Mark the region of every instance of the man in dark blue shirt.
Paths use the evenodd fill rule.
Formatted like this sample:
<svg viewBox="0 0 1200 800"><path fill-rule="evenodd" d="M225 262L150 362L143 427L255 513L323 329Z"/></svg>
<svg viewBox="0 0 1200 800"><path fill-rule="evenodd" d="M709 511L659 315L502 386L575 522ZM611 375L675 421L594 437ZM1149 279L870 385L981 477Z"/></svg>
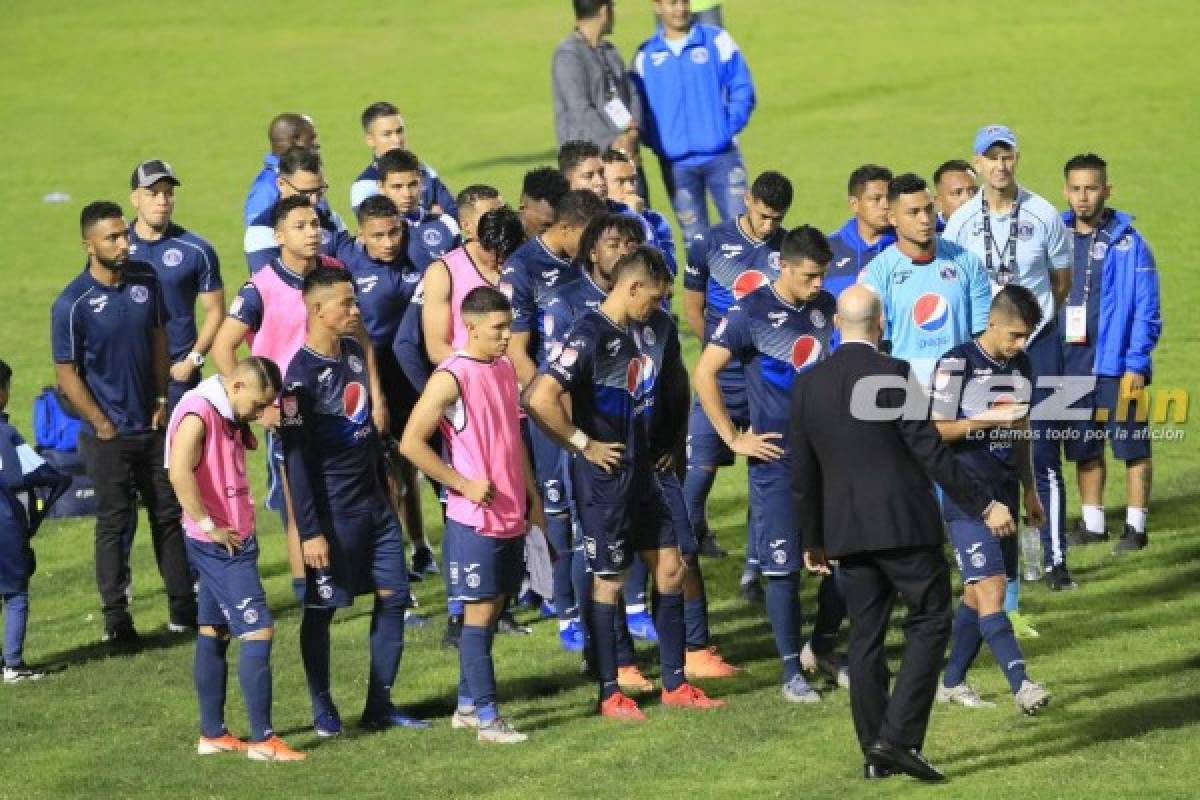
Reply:
<svg viewBox="0 0 1200 800"><path fill-rule="evenodd" d="M126 595L129 571L123 539L136 513L135 488L147 506L158 565L165 584L172 631L182 631L195 626L197 610L185 554L180 508L168 479L164 463L164 437L169 363L165 328L166 313L160 285L151 266L129 260L129 232L118 204L102 201L86 205L81 214L81 231L88 258L86 269L67 286L54 303L52 314L52 347L58 385L81 416L80 449L96 489L98 510L95 529L97 582L102 602L106 640L120 645L138 642Z"/></svg>
<svg viewBox="0 0 1200 800"><path fill-rule="evenodd" d="M171 379L168 386L167 418L183 393L199 383L202 368L225 313L225 297L217 254L208 241L174 222L175 190L181 184L169 164L160 160L149 160L137 165L131 177L131 203L137 215L129 230L131 258L152 266L157 274L165 302L166 327ZM203 309L204 317L203 327L197 331L195 309L198 299Z"/></svg>
<svg viewBox="0 0 1200 800"><path fill-rule="evenodd" d="M848 201L852 216L843 226L829 237L829 243L833 251L833 258L825 283L826 290L836 297L848 286L856 282L859 275L872 259L897 240L888 221L888 186L893 176L888 168L872 164L867 164L854 169L847 182Z"/></svg>
<svg viewBox="0 0 1200 800"><path fill-rule="evenodd" d="M379 193L378 183L380 179L377 160L390 150L407 148L406 123L396 106L386 101L379 101L368 106L360 116L366 144L373 152L373 160L359 175L351 186L351 207L356 212L363 201L368 197ZM420 169L422 181L420 207L429 212L457 217L460 210L455 197L430 165L421 162Z"/></svg>

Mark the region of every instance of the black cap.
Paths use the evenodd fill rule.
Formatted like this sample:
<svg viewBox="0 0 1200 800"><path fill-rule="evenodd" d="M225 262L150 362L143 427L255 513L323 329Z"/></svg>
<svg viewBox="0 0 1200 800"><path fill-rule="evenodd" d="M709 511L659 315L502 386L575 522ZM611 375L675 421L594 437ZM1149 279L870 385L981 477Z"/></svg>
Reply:
<svg viewBox="0 0 1200 800"><path fill-rule="evenodd" d="M177 179L172 168L167 162L160 160L148 160L139 164L135 169L131 177L131 189L146 188L161 180L167 180L177 187L182 183Z"/></svg>

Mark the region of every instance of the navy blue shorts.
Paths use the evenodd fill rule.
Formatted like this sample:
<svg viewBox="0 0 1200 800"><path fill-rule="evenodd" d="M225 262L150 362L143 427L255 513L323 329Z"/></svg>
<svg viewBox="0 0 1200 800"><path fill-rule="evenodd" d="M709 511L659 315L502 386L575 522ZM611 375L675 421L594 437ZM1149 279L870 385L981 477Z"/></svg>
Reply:
<svg viewBox="0 0 1200 800"><path fill-rule="evenodd" d="M750 518L749 523L748 562L757 564L762 574L769 577L791 575L803 570L803 556L791 488L790 460L784 459L769 463L754 461L748 465Z"/></svg>
<svg viewBox="0 0 1200 800"><path fill-rule="evenodd" d="M400 525L385 500L381 499L375 508L355 513L335 512L334 519L322 521L333 531L329 541L329 570L306 568L305 606L321 608L342 608L352 606L355 596L381 590L390 590L409 599L409 582Z"/></svg>
<svg viewBox="0 0 1200 800"><path fill-rule="evenodd" d="M1094 413L1101 408L1107 412L1106 421L1102 422L1092 419L1070 423L1071 433L1065 441L1064 452L1067 459L1073 462L1091 461L1103 457L1106 441L1110 444L1115 458L1125 462L1151 458L1150 428L1148 421L1136 421L1137 403L1130 399L1122 410L1122 419L1118 419L1118 406L1121 378L1109 376L1097 376L1095 389L1085 398L1076 403L1072 408L1088 408Z"/></svg>
<svg viewBox="0 0 1200 800"><path fill-rule="evenodd" d="M583 547L589 571L602 576L617 576L629 566L635 553L677 546L676 532L662 489L652 469L646 469L635 477L633 468L626 467L611 475L595 467L581 457L571 459L574 506L582 535Z"/></svg>
<svg viewBox="0 0 1200 800"><path fill-rule="evenodd" d="M567 455L554 439L544 432L537 424L526 418L531 459L536 481L541 493L545 514L560 514L567 513L569 509L569 499L565 478Z"/></svg>
<svg viewBox="0 0 1200 800"><path fill-rule="evenodd" d="M1015 581L1018 576L1018 537L1014 535L1003 537L994 536L981 519L968 517L948 496L943 494L942 501L944 514L959 570L964 584L974 583L988 577L1002 576ZM1007 506L1014 519L1020 518L1019 485L1015 479L1000 484L984 481L995 493L997 500Z"/></svg>
<svg viewBox="0 0 1200 800"><path fill-rule="evenodd" d="M721 438L706 415L697 396L693 401L689 417L686 455L688 467L712 468L732 465L735 460L734 453ZM749 411L744 378L741 383L726 381L719 381L726 409L735 425L741 430L750 426Z"/></svg>
<svg viewBox="0 0 1200 800"><path fill-rule="evenodd" d="M273 622L266 600L258 568L259 550L256 537L252 536L246 540L242 549L230 556L225 547L214 542L204 542L188 536L185 540L189 564L198 578L198 624L202 626L226 626L235 637L271 627Z"/></svg>
<svg viewBox="0 0 1200 800"><path fill-rule="evenodd" d="M519 592L525 569L525 536L519 536L502 538L480 534L473 528L448 518L446 522L447 535L452 529L455 544L454 561L447 561L451 599L473 602L504 596L514 596Z"/></svg>
<svg viewBox="0 0 1200 800"><path fill-rule="evenodd" d="M687 557L695 555L699 549L698 543L691 525L687 509L686 502L678 476L672 471L658 471L657 475L670 516L671 524L674 530L676 541L683 556Z"/></svg>

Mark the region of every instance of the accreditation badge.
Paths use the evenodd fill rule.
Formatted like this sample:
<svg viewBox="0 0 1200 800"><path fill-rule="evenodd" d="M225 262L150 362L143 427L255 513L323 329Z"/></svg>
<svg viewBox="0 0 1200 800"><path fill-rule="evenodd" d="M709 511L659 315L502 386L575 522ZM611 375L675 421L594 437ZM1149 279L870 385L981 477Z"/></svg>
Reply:
<svg viewBox="0 0 1200 800"><path fill-rule="evenodd" d="M604 105L604 112L616 128L623 131L629 126L633 119L631 114L626 106L619 96L615 96Z"/></svg>
<svg viewBox="0 0 1200 800"><path fill-rule="evenodd" d="M1082 345L1087 344L1087 319L1086 306L1080 305L1067 305L1065 309L1065 326L1064 339L1067 344Z"/></svg>

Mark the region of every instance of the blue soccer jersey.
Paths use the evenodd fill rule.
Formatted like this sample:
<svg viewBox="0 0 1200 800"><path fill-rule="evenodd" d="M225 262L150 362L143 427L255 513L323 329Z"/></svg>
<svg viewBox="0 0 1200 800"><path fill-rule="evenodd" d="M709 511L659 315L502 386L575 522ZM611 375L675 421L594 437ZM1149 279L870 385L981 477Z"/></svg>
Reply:
<svg viewBox="0 0 1200 800"><path fill-rule="evenodd" d="M274 238L274 228L271 222L272 209L269 208L257 216L247 227L244 236L244 248L248 269L251 274L255 273L280 255L280 249ZM323 205L316 208L321 231L320 253L329 256L335 256L351 237L339 215Z"/></svg>
<svg viewBox="0 0 1200 800"><path fill-rule="evenodd" d="M402 254L395 262L387 263L371 258L361 244L351 243L339 250L338 257L353 277L359 306L366 331L375 348L390 349L405 312L421 279L422 271L417 269L406 254Z"/></svg>
<svg viewBox="0 0 1200 800"><path fill-rule="evenodd" d="M779 250L784 234L781 228L766 241L758 241L744 233L736 218L722 222L689 243L684 282L685 289L705 293L705 340L710 339L713 331L734 303L740 298L774 280L779 275Z"/></svg>
<svg viewBox="0 0 1200 800"><path fill-rule="evenodd" d="M547 297L544 304L541 326L541 335L543 356L539 358L539 363L556 360L562 348L565 337L570 328L585 312L597 310L607 295L586 272L579 279L563 285L552 291Z"/></svg>
<svg viewBox="0 0 1200 800"><path fill-rule="evenodd" d="M325 529L333 515L369 511L381 502L378 438L371 419L370 387L365 357L357 339L342 337L338 357L330 358L305 347L298 351L287 370L281 402L280 429L288 483L300 536L305 539L329 532Z"/></svg>
<svg viewBox="0 0 1200 800"><path fill-rule="evenodd" d="M577 265L551 252L539 236L523 243L505 262L500 279L500 288L508 294L512 302L514 315L512 327L513 333L529 332L533 340L531 355L540 360L545 352L540 335L544 329L543 317L545 307L551 293L559 287L577 280L583 274Z"/></svg>
<svg viewBox="0 0 1200 800"><path fill-rule="evenodd" d="M432 167L422 163L419 167L422 179L422 188L419 207L430 211L435 205L439 207L442 213L457 218L458 209L454 196ZM377 163L373 160L357 177L351 187L351 206L355 213L364 200L379 193L379 174Z"/></svg>
<svg viewBox="0 0 1200 800"><path fill-rule="evenodd" d="M169 356L173 362L180 361L190 353L197 340L195 309L197 298L200 294L220 290L223 286L217 254L208 241L172 222L161 238L153 241L145 240L138 236L133 223L129 224L130 256L153 267L158 277L164 299Z"/></svg>
<svg viewBox="0 0 1200 800"><path fill-rule="evenodd" d="M933 409L936 417L950 420L972 418L994 407L1015 403L1029 403L1032 396L1032 369L1028 358L1024 352L1006 361L995 359L986 352L976 339L953 347L938 362L932 378ZM952 443L951 447L957 458L989 486L1017 479L1014 442L1021 433L1005 428L990 428Z"/></svg>
<svg viewBox="0 0 1200 800"><path fill-rule="evenodd" d="M937 239L935 256L929 262L917 262L904 255L894 244L870 262L861 280L876 290L882 298L884 322L884 339L891 342L891 355L909 362L920 383L927 384L938 359L951 348L968 341L986 328L991 300L991 289L982 263L972 253L949 241Z"/></svg>
<svg viewBox="0 0 1200 800"><path fill-rule="evenodd" d="M789 425L792 384L796 375L822 360L830 352L836 302L830 293L822 291L812 300L798 307L783 301L769 284L749 294L732 307L714 332L710 343L730 351L732 360L744 366L752 427L757 432L778 432L787 435Z"/></svg>

